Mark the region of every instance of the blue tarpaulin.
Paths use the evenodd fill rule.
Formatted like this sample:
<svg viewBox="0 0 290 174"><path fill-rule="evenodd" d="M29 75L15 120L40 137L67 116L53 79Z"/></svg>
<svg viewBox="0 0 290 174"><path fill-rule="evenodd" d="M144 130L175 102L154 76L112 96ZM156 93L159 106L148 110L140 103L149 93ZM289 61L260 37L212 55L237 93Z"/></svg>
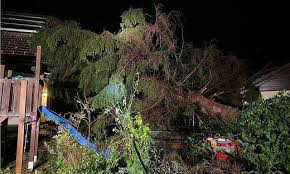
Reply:
<svg viewBox="0 0 290 174"><path fill-rule="evenodd" d="M40 106L39 108L39 112L44 114L44 116L45 116L53 121L64 128L64 129L68 131L70 135L71 136L76 139L77 142L81 145L92 150L98 151L97 150L97 149L96 145L95 145L89 141L79 133L75 127L62 117L50 111L45 107L44 106ZM103 157L107 159L108 158L111 156L111 152L107 150L102 150L101 153Z"/></svg>

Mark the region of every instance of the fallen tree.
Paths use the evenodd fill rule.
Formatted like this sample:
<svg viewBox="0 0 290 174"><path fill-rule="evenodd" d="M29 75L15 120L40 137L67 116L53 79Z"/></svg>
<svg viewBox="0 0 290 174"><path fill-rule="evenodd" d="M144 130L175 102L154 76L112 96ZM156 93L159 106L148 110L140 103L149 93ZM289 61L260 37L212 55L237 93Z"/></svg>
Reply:
<svg viewBox="0 0 290 174"><path fill-rule="evenodd" d="M129 99L125 97L133 94L133 85L136 85L135 99L132 108L134 112L141 112L144 120L152 125L166 125L186 107L195 105L208 117L217 117L224 121L238 111L233 107L222 104L234 95L238 96L245 79L237 59L233 56L224 55L213 43L206 44L205 48L193 48L192 44L186 43L183 37L183 27L180 21L180 14L174 10L167 14L163 12L161 5L156 5L156 15L146 17L141 9L130 9L122 14L121 30L116 34L106 31L101 34L97 34L89 31L83 30L74 22L66 22L56 26L43 28L35 35L33 43L42 45L44 58L51 70L51 79L64 82L71 81L79 83L79 87L83 92L85 96L90 98L91 105L96 108L104 108L114 105L121 105Z"/></svg>

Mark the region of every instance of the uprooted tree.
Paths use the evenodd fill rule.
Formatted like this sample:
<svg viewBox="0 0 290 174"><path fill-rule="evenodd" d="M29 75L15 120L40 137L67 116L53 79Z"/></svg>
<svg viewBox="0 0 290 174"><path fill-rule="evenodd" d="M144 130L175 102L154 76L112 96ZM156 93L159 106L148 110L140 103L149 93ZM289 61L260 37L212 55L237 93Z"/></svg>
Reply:
<svg viewBox="0 0 290 174"><path fill-rule="evenodd" d="M124 102L133 91L133 86L138 78L136 97L132 106L133 112L140 112L144 118L151 126L167 124L188 106L195 106L209 118L216 117L224 120L232 116L236 112L236 108L222 104L226 97L238 96L245 79L237 59L233 56L226 56L213 44L208 44L203 48L195 48L190 44L185 42L183 36L183 27L180 21L180 14L174 10L167 14L162 11L162 6L157 4L155 16L145 15L141 9L130 9L122 14L121 30L115 34L105 31L100 34L81 29L75 22L65 22L55 26L43 28L34 36L34 43L43 45L43 56L51 71L51 79L66 82L77 82L84 95L88 97L93 107L98 108L103 108Z"/></svg>

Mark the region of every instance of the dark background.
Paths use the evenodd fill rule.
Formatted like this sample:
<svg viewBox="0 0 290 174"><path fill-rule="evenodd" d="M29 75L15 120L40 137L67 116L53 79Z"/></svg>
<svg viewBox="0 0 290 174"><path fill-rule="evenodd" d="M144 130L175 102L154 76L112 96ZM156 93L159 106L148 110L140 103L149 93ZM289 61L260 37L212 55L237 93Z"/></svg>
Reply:
<svg viewBox="0 0 290 174"><path fill-rule="evenodd" d="M252 70L257 70L268 63L275 65L281 65L290 61L289 50L289 36L290 31L288 26L290 21L289 13L290 9L286 1L279 0L265 1L261 1L253 0L249 1L243 0L201 0L197 1L191 0L109 0L102 1L94 0L89 1L85 0L76 1L69 0L2 0L2 10L49 15L51 15L63 20L75 20L80 23L83 28L92 30L99 33L106 29L113 32L119 31L120 16L122 12L130 7L139 8L143 8L146 13L154 14L154 5L160 2L165 6L165 10L178 10L183 13L183 22L185 26L185 39L192 42L197 46L203 46L204 42L213 39L218 40L218 46L225 51L236 55L241 59L245 60Z"/></svg>

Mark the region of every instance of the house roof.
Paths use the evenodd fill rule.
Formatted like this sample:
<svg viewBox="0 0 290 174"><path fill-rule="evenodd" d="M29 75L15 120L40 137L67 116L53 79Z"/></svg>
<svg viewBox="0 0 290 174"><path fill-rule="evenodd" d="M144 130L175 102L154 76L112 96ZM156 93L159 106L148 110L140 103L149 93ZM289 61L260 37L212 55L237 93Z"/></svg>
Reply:
<svg viewBox="0 0 290 174"><path fill-rule="evenodd" d="M1 54L11 55L32 56L35 54L32 48L31 47L31 41L33 34L37 32L37 30L45 25L46 25L47 18L44 17L40 15L29 14L9 12L3 11L1 14Z"/></svg>
<svg viewBox="0 0 290 174"><path fill-rule="evenodd" d="M261 90L259 91L270 91L277 90L290 89L290 63L288 63L283 66L276 69L267 74L266 74L259 78L254 81L253 84Z"/></svg>
<svg viewBox="0 0 290 174"><path fill-rule="evenodd" d="M34 55L34 51L31 48L31 43L32 33L28 33L11 31L1 31L1 54L16 55L32 56Z"/></svg>

